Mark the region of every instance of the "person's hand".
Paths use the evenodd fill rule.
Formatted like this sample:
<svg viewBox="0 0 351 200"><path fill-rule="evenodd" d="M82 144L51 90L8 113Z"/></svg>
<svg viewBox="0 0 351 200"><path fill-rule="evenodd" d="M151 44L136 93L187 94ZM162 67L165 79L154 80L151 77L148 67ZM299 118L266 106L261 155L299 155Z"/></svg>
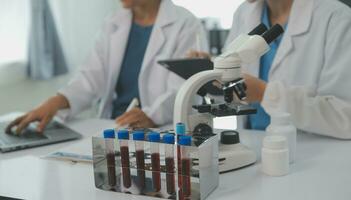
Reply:
<svg viewBox="0 0 351 200"><path fill-rule="evenodd" d="M130 111L125 113L116 119L116 123L120 126L124 126L128 125L129 127L136 128L152 128L156 127L156 126L152 120L139 108L135 108Z"/></svg>
<svg viewBox="0 0 351 200"><path fill-rule="evenodd" d="M37 131L41 133L42 133L46 126L52 119L55 116L59 109L65 108L69 107L68 101L65 97L61 95L57 95L57 96L51 98L37 108L20 117L19 117L10 123L7 127L5 131L9 134L12 133L11 129L16 126L15 134L21 134L24 129L31 123L37 121L40 123L37 127Z"/></svg>
<svg viewBox="0 0 351 200"><path fill-rule="evenodd" d="M189 51L186 56L188 58L204 58L209 59L211 58L210 54L209 54L206 52L195 51L191 50L193 51Z"/></svg>
<svg viewBox="0 0 351 200"><path fill-rule="evenodd" d="M263 99L266 87L266 82L260 79L255 77L248 74L243 74L243 77L245 81L245 83L247 87L246 94L247 94L247 98L248 99L244 100L250 103L257 102L261 102Z"/></svg>

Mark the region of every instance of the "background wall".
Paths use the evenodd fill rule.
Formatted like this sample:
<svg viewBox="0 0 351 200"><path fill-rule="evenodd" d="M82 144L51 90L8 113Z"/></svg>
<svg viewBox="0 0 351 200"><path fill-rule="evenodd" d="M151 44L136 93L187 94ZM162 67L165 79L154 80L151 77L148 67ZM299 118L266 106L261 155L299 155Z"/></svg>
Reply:
<svg viewBox="0 0 351 200"><path fill-rule="evenodd" d="M0 64L13 61L19 59L24 59L26 56L26 49L23 47L27 44L27 39L29 19L29 11L28 7L29 5L29 1L21 0L0 0L0 45L1 43L0 52Z"/></svg>
<svg viewBox="0 0 351 200"><path fill-rule="evenodd" d="M119 8L119 0L49 0L55 17L60 37L62 41L65 54L69 65L71 69L71 73L64 76L57 77L51 80L45 81L40 81L28 80L25 75L25 66L27 50L27 36L29 21L29 4L30 0L0 0L0 84L0 115L15 111L27 111L35 107L50 96L55 94L58 89L64 86L79 66L86 58L94 44L97 34L101 28L105 18ZM84 115L94 115L94 110L84 113Z"/></svg>
<svg viewBox="0 0 351 200"><path fill-rule="evenodd" d="M342 0L340 1L351 7L351 0Z"/></svg>
<svg viewBox="0 0 351 200"><path fill-rule="evenodd" d="M219 25L223 28L227 29L231 28L233 15L235 11L245 0L173 0L174 3L178 5L182 6L188 9L194 13L198 18L213 18L218 20L220 24Z"/></svg>
<svg viewBox="0 0 351 200"><path fill-rule="evenodd" d="M54 16L57 22L58 31L62 41L64 50L69 65L73 70L84 61L91 50L97 37L99 31L105 18L115 12L116 12L119 7L119 0L50 0Z"/></svg>
<svg viewBox="0 0 351 200"><path fill-rule="evenodd" d="M16 82L24 78L25 74L23 63L26 60L27 52L28 30L29 26L29 0L0 0L0 85Z"/></svg>
<svg viewBox="0 0 351 200"><path fill-rule="evenodd" d="M95 40L105 18L118 10L119 6L119 0L49 0L59 33L60 38L62 41L65 54L71 71L75 71L87 56L93 46ZM28 37L30 22L30 0L0 0L0 64L0 85L4 85L18 82L24 80L26 76L25 64L26 60L28 45Z"/></svg>

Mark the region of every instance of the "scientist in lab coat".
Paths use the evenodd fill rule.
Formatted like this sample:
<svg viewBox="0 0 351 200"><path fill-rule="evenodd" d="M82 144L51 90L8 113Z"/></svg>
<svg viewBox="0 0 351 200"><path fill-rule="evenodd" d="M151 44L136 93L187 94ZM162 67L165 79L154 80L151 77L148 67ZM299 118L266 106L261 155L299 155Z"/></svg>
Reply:
<svg viewBox="0 0 351 200"><path fill-rule="evenodd" d="M55 96L49 99L37 108L13 121L7 128L8 133L12 127L17 126L16 132L20 133L28 124L34 121L39 121L38 131L42 131L47 123L58 113L64 117L71 117L91 106L94 101L100 100L99 116L103 118L113 118L120 125L127 125L146 128L172 123L173 109L176 93L183 81L180 77L157 64L158 60L179 58L184 57L186 53L192 49L200 48L204 51L208 50L205 34L200 21L188 11L173 4L171 0L120 0L124 8L106 22L101 38L97 42L95 48L87 61L72 81ZM136 97L140 98L141 107L124 113L131 101ZM199 35L202 39L199 46L196 41Z"/></svg>
<svg viewBox="0 0 351 200"><path fill-rule="evenodd" d="M306 132L345 139L351 139L351 12L350 8L336 0L252 0L243 3L234 15L233 25L228 38L228 43L243 33L247 33L262 22L269 26L280 24L286 29L283 36L271 44L271 50L258 61L250 65L243 66L244 77L248 88L248 101L258 108L258 114L249 116L239 124L251 129L263 130L270 124L270 115L275 112L287 112L291 114L293 122L301 132Z"/></svg>

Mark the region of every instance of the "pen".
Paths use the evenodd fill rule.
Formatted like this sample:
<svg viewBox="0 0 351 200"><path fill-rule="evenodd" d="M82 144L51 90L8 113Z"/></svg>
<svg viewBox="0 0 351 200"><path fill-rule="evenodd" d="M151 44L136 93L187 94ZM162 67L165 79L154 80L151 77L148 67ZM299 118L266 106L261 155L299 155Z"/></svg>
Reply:
<svg viewBox="0 0 351 200"><path fill-rule="evenodd" d="M128 112L132 110L134 108L138 107L139 106L139 102L138 98L134 98L129 105L126 110L126 112Z"/></svg>
<svg viewBox="0 0 351 200"><path fill-rule="evenodd" d="M201 34L197 33L196 38L196 51L199 52L200 52L201 48L200 50L200 35Z"/></svg>

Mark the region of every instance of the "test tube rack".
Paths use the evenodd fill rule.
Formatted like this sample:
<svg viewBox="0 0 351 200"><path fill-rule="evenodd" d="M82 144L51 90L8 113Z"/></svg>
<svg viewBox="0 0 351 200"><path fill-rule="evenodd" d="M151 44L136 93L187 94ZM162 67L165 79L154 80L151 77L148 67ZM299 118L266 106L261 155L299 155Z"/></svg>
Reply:
<svg viewBox="0 0 351 200"><path fill-rule="evenodd" d="M183 186L181 181L184 176L177 166L181 164L178 161L177 144L172 144L158 143L160 148L160 171L153 171L151 157L150 146L154 144L148 141L144 141L144 170L137 167L136 153L134 139L127 140L129 153L128 168L125 162L121 156L120 145L119 139L108 139L97 137L92 138L93 155L94 175L96 188L103 190L130 194L135 195L139 195L169 199L180 199L203 200L216 189L219 183L218 152L218 137L215 135L208 138L194 138L191 146L181 147L186 149L190 152L191 158L190 177L189 177L191 189L189 196L185 197L181 192ZM168 162L166 166L165 148L170 147L174 148L173 167ZM173 173L169 173L169 168L174 168ZM159 181L155 181L155 177L159 177ZM113 146L113 150L111 152L111 146ZM175 187L172 189L169 187Z"/></svg>

